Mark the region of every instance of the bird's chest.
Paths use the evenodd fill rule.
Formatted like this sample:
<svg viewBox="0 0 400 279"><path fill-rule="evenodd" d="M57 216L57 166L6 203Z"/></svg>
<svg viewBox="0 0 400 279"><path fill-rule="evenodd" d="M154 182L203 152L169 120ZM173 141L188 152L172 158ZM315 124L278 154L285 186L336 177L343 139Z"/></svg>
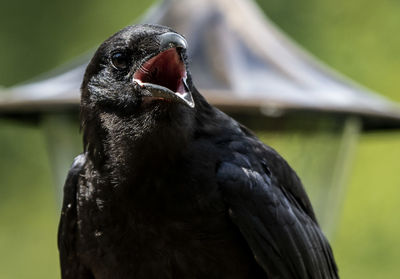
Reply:
<svg viewBox="0 0 400 279"><path fill-rule="evenodd" d="M83 186L87 191L94 191L89 198L82 190L79 197L78 218L78 253L82 261L93 273L96 279L121 278L247 278L250 271L248 262L251 256L238 233L229 220L224 204L216 192L199 193L194 191L190 194L197 196L189 199L186 195L172 192L165 194L164 198L157 196L136 198L132 196L134 192L126 191L125 196L116 194L111 198L107 198L111 193L105 194L89 188L90 183Z"/></svg>
<svg viewBox="0 0 400 279"><path fill-rule="evenodd" d="M221 276L230 272L226 254L233 258L238 257L240 249L236 242L236 235L231 233L227 219L219 212L210 213L198 212L198 216L182 216L174 218L158 216L156 217L138 212L108 211L103 207L103 213L99 212L82 220L80 227L80 238L78 242L79 252L83 261L93 273L96 279L121 278L165 278L204 278L210 278L210 271ZM224 260L227 266L222 271L220 266L224 266Z"/></svg>
<svg viewBox="0 0 400 279"><path fill-rule="evenodd" d="M188 236L182 229L176 228L183 225L170 223L163 228L151 221L147 222L141 218L141 220L136 220L132 218L123 218L119 216L112 221L104 222L101 224L82 224L83 236L79 242L83 262L90 267L96 279L107 278L126 278L130 277L137 278L168 278L164 272L171 273L171 269L174 265L173 261L183 250L180 242L185 239L186 245L192 246L192 241L188 241ZM94 220L99 220L102 218L94 218Z"/></svg>

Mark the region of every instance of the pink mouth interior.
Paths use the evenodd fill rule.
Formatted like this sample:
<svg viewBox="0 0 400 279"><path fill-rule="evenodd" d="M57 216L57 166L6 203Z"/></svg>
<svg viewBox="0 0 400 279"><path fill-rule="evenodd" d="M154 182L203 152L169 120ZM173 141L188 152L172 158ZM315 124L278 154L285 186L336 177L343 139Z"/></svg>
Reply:
<svg viewBox="0 0 400 279"><path fill-rule="evenodd" d="M185 93L185 89L184 85L183 80L186 76L186 71L184 63L182 61L180 56L175 48L172 48L162 52L156 56L148 60L134 73L133 78L142 82L143 83L149 83L154 84L165 87L169 89L174 92L177 92L182 94Z"/></svg>

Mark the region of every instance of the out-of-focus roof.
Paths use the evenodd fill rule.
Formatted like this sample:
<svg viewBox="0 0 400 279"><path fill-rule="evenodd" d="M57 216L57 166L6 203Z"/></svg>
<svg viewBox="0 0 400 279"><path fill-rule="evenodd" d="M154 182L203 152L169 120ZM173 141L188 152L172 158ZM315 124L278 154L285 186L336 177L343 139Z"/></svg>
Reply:
<svg viewBox="0 0 400 279"><path fill-rule="evenodd" d="M373 119L376 127L391 126L400 127L400 109L398 105L350 81L324 66L302 50L278 30L264 15L254 2L247 0L168 0L153 8L144 18L143 22L163 24L171 27L185 36L188 42L192 76L195 84L210 102L216 105L233 109L254 109L271 116L287 111L309 111L360 115L364 120ZM79 88L87 62L65 72L47 79L10 88L0 94L0 110L15 112L40 112L62 108L68 106L77 106L79 102Z"/></svg>

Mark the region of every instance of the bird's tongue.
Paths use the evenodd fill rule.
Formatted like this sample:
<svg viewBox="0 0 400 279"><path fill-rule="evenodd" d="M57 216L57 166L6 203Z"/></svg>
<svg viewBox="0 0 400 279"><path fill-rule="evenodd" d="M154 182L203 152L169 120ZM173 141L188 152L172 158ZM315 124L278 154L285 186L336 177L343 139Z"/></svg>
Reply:
<svg viewBox="0 0 400 279"><path fill-rule="evenodd" d="M181 93L181 94L185 93L185 89L184 85L183 80L186 76L186 68L179 55L175 48L172 48L162 52L156 56L148 60L134 73L133 78L138 81L142 83L149 83L158 85L169 89L173 92Z"/></svg>

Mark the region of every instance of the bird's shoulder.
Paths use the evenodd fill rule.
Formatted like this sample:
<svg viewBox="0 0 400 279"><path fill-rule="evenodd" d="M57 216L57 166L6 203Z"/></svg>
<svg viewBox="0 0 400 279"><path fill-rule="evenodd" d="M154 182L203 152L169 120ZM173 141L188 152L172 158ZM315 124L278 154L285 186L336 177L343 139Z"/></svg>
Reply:
<svg viewBox="0 0 400 279"><path fill-rule="evenodd" d="M63 278L91 278L89 272L81 264L78 259L76 250L77 232L77 197L79 178L83 170L86 160L86 154L81 154L75 158L67 176L64 187L64 192L60 223L58 229L58 246L60 254L61 273Z"/></svg>
<svg viewBox="0 0 400 279"><path fill-rule="evenodd" d="M83 154L79 154L74 160L68 173L64 186L63 191L64 191L62 208L58 234L58 241L59 249L62 250L68 249L68 245L70 240L71 230L75 227L76 223L76 208L78 185L78 181L80 173L81 173L87 157Z"/></svg>
<svg viewBox="0 0 400 279"><path fill-rule="evenodd" d="M224 184L227 185L229 181L234 181L236 185L246 185L249 183L238 183L241 179L248 181L250 177L261 179L272 185L272 187L278 188L287 194L287 198L295 205L316 221L314 213L309 199L304 189L302 182L296 173L287 162L276 150L260 141L254 134L243 125L237 123L231 125L235 128L229 136L221 138L217 143L217 150L219 150L219 156L217 170L217 179ZM256 190L251 187L246 190Z"/></svg>
<svg viewBox="0 0 400 279"><path fill-rule="evenodd" d="M81 154L75 157L67 176L64 186L63 191L64 191L63 200L62 211L61 213L62 217L66 216L70 212L77 208L73 206L75 205L77 196L78 184L79 177L82 171L86 161L86 154Z"/></svg>
<svg viewBox="0 0 400 279"><path fill-rule="evenodd" d="M273 149L264 144L245 128L241 126L241 133L237 133L228 140L221 144L221 149L225 150L217 168L217 178L221 191L228 206L231 219L238 227L250 246L259 265L263 267L269 276L283 276L283 278L337 278L337 273L330 246L319 228L309 199L298 176L283 158Z"/></svg>

